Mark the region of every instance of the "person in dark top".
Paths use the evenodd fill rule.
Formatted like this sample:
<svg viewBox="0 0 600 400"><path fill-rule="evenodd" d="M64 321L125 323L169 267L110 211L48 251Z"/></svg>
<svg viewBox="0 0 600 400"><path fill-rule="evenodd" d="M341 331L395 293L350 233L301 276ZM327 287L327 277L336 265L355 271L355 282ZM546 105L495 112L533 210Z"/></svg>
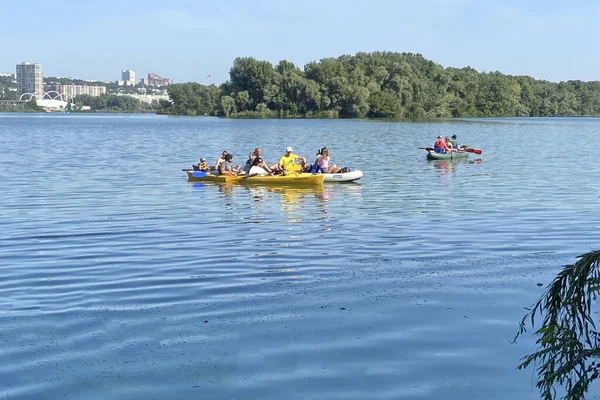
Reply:
<svg viewBox="0 0 600 400"><path fill-rule="evenodd" d="M238 167L233 167L231 163L232 159L233 159L233 155L229 153L227 153L224 157L224 161L222 161L219 165L219 173L222 175L238 175L240 171Z"/></svg>

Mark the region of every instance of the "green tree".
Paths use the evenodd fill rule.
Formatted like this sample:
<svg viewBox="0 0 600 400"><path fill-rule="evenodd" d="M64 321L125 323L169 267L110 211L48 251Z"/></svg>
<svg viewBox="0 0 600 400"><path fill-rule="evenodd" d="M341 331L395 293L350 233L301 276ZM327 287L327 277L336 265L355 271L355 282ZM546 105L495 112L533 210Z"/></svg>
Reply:
<svg viewBox="0 0 600 400"><path fill-rule="evenodd" d="M25 109L31 111L41 111L43 110L42 107L38 106L37 103L36 99L33 97L31 100L26 102L25 105Z"/></svg>
<svg viewBox="0 0 600 400"><path fill-rule="evenodd" d="M584 398L592 382L600 376L600 365L595 361L600 355L600 334L596 328L592 309L600 290L600 251L591 251L580 256L575 264L565 266L549 286L546 291L523 318L515 340L526 331L526 326L530 324L532 328L536 327L536 317L542 318L541 326L535 331L537 337L537 351L524 357L518 368L523 369L535 364L538 378L536 384L543 398L547 400L555 399L558 395L557 387L561 387L565 391L563 398L569 400L578 400Z"/></svg>
<svg viewBox="0 0 600 400"><path fill-rule="evenodd" d="M227 115L248 117L274 115L281 117L302 116L335 118L339 117L358 118L369 116L374 118L394 116L409 118L526 116L584 115L600 115L600 82L571 81L554 83L523 76L505 75L499 72L481 73L472 68L444 68L419 54L409 53L377 52L369 53L360 52L353 55L347 55L310 62L301 69L285 59L276 65L250 57L239 57L234 60L229 80L222 85L207 87L194 83L171 85L168 90L172 105L160 105L160 112L194 115L224 115L223 98L227 95L235 100L235 111L230 107ZM258 104L264 104L268 108L263 112L257 111ZM391 102L392 94L397 100L397 105ZM231 104L227 98L224 103Z"/></svg>
<svg viewBox="0 0 600 400"><path fill-rule="evenodd" d="M266 104L264 103L260 103L256 105L256 110L259 116L263 118L266 118L270 115L269 110Z"/></svg>
<svg viewBox="0 0 600 400"><path fill-rule="evenodd" d="M381 117L386 118L391 118L396 117L400 115L400 107L399 100L393 92L376 92L371 94L369 99L370 107L370 112L369 116L377 118Z"/></svg>
<svg viewBox="0 0 600 400"><path fill-rule="evenodd" d="M111 112L145 112L154 110L151 105L144 103L133 97L124 95L122 96L104 94L99 96L79 95L72 100L75 109L81 109L82 106L89 106L92 111Z"/></svg>
<svg viewBox="0 0 600 400"><path fill-rule="evenodd" d="M235 101L237 109L237 110L242 111L247 111L251 106L251 100L248 91L244 90L245 91L237 92L235 95Z"/></svg>
<svg viewBox="0 0 600 400"><path fill-rule="evenodd" d="M223 96L221 99L221 105L225 116L228 117L236 113L236 109L235 100L230 96Z"/></svg>

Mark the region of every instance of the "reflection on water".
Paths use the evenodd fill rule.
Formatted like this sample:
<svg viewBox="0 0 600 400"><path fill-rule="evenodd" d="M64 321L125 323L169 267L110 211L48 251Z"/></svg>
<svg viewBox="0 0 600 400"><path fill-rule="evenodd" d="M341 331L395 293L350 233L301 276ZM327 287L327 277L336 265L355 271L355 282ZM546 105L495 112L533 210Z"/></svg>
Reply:
<svg viewBox="0 0 600 400"><path fill-rule="evenodd" d="M480 157L472 160L468 159L450 160L428 160L428 162L432 164L434 168L438 169L438 176L445 176L450 174L459 169L463 165L475 164L479 164L483 161Z"/></svg>
<svg viewBox="0 0 600 400"><path fill-rule="evenodd" d="M360 183L328 184L321 186L303 186L299 187L285 186L253 185L242 185L207 182L203 183L186 183L202 197L198 198L193 202L200 204L206 204L206 208L212 209L217 204L222 204L220 212L228 214L234 209L248 209L250 222L259 224L274 219L288 223L301 223L306 222L307 218L320 220L323 224L329 220L330 205L335 204L336 207L349 207L345 203L352 204L353 208L362 197L362 187ZM321 226L322 230L330 230L331 226Z"/></svg>
<svg viewBox="0 0 600 400"><path fill-rule="evenodd" d="M315 187L269 187L265 189L272 193L276 193L280 195L280 204L281 210L288 214L288 222L302 222L303 220L301 216L293 216L299 211L300 211L305 203L314 199L321 202L326 201L327 195L324 195L324 188L320 185ZM322 212L327 213L326 209Z"/></svg>

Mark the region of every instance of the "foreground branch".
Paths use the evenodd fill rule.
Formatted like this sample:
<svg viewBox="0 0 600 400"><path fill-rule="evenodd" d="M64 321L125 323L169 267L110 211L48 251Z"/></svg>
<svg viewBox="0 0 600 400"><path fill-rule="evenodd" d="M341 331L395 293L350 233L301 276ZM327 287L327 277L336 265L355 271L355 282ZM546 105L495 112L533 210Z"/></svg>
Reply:
<svg viewBox="0 0 600 400"><path fill-rule="evenodd" d="M596 299L597 293L600 289L600 251L593 251L580 256L575 264L565 266L545 292L522 319L519 330L514 340L524 333L529 319L533 329L536 317L543 318L542 325L536 332L538 339L536 343L538 351L523 358L518 366L519 370L526 368L532 364L537 365L538 380L536 384L543 398L550 400L555 399L557 395L556 387L562 387L566 392L564 399L571 400L583 398L593 380L597 379L600 373L600 367L593 360L600 355L599 336L592 318L592 304Z"/></svg>

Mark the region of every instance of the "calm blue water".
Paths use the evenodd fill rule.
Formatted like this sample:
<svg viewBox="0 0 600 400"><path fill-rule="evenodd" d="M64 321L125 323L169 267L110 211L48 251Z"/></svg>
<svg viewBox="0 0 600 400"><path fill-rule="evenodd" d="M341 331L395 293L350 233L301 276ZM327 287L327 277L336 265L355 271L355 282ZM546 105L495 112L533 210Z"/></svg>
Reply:
<svg viewBox="0 0 600 400"><path fill-rule="evenodd" d="M434 399L537 399L532 370L516 371L518 360L533 349L531 337L510 345L524 311L539 296L561 266L600 244L599 169L589 146L600 134L600 119L517 119L407 123L355 121L230 120L142 115L0 115L0 399ZM318 189L276 189L260 187L224 187L188 183L182 170L205 155L212 164L223 149L232 152L240 164L257 144L268 162L276 162L288 144L299 154L312 158L319 147L326 145L337 165L359 167L365 173L359 184L327 185ZM431 146L436 136L456 133L461 142L483 150L478 162L429 162L417 147Z"/></svg>

